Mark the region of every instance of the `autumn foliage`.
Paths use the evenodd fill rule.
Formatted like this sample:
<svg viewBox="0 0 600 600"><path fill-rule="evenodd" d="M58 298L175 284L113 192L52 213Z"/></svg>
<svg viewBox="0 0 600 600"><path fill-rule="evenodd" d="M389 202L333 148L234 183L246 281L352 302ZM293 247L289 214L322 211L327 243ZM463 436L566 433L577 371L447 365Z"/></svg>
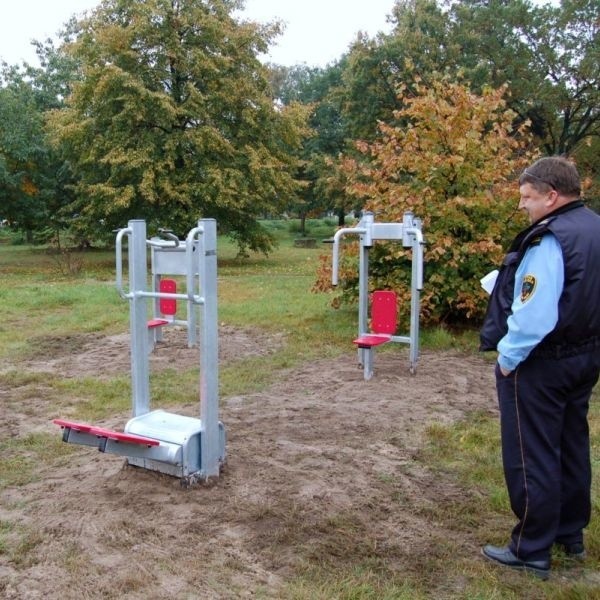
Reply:
<svg viewBox="0 0 600 600"><path fill-rule="evenodd" d="M465 323L481 317L486 307L486 297L478 280L501 262L506 245L525 222L517 213L518 193L516 178L531 159L526 123L515 128L515 115L505 107L506 89L488 90L477 96L463 85L440 79L426 87L419 83L410 94L402 86L398 91L403 108L394 113L394 123L379 123L380 137L373 143L357 142L357 157L341 157L339 166L347 179L346 193L375 214L376 222L401 222L405 210L422 219L426 245L425 285L422 296L422 323ZM410 309L410 258L398 243L379 243L370 252L370 289L394 289L400 296L400 321L406 324ZM347 260L356 249L345 243L343 252L346 258L340 269L341 280L335 303L357 297L357 259ZM324 258L319 271L316 287L323 290L329 287L329 261Z"/></svg>

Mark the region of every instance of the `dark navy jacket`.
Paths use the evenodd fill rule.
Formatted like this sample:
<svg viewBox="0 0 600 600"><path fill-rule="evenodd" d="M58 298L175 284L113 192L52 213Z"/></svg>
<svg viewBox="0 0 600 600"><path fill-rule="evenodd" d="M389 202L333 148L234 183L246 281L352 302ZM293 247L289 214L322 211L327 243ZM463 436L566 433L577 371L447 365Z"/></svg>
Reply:
<svg viewBox="0 0 600 600"><path fill-rule="evenodd" d="M519 234L512 243L500 269L480 334L480 350L496 350L498 342L507 332L507 320L510 314L514 295L515 273L528 247L549 232L555 235L562 249L565 272L564 285L559 302L559 316L557 325L532 352L530 356L561 357L596 349L600 352L600 216L585 207L581 201L575 201L554 211Z"/></svg>

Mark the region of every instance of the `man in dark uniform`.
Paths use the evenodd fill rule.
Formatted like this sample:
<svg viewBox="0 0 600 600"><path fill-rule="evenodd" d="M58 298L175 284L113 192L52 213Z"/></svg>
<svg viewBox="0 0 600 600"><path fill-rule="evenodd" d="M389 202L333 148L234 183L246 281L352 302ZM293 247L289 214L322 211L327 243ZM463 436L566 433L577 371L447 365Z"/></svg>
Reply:
<svg viewBox="0 0 600 600"><path fill-rule="evenodd" d="M541 159L524 171L520 178L520 207L528 213L531 225L517 236L504 260L493 290L481 334L481 350L498 350L496 378L500 415L503 467L512 509L519 520L506 547L485 546L482 551L484 556L497 564L531 572L544 579L549 576L552 544L561 545L566 554L577 559L584 559L583 530L589 522L591 510L591 467L587 416L590 396L600 373L600 216L585 208L580 198L580 179L575 166L566 159L550 157Z"/></svg>

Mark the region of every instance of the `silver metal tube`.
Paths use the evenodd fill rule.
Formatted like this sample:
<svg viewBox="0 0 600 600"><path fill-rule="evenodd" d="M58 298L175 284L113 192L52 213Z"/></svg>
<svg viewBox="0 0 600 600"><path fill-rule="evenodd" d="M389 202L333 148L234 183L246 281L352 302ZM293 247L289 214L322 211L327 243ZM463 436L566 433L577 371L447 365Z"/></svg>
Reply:
<svg viewBox="0 0 600 600"><path fill-rule="evenodd" d="M414 228L412 227L407 230L407 233L415 237L415 241L412 245L413 255L412 260L417 263L417 268L415 282L416 280L416 289L420 291L423 289L423 262L424 258L423 253L424 240L422 232L419 228Z"/></svg>
<svg viewBox="0 0 600 600"><path fill-rule="evenodd" d="M119 230L116 237L116 242L115 246L116 250L116 287L120 297L124 299L129 299L134 296L130 293L125 293L123 288L122 257L122 240L125 235L132 235L132 229L128 227Z"/></svg>
<svg viewBox="0 0 600 600"><path fill-rule="evenodd" d="M187 294L172 293L160 292L149 292L140 291L131 294L130 297L157 298L175 299L186 300L190 300L190 296ZM196 295L192 295L191 300L194 304L204 304L204 297Z"/></svg>
<svg viewBox="0 0 600 600"><path fill-rule="evenodd" d="M359 288L358 311L358 336L362 336L368 332L369 281L368 283L369 271L369 247L364 245L364 236L360 235L359 263ZM374 352L373 348L368 349L358 347L358 356L359 364L365 365L369 362L372 357Z"/></svg>
<svg viewBox="0 0 600 600"><path fill-rule="evenodd" d="M420 302L420 292L423 287L423 238L421 230L417 228L411 228L411 233L413 237L412 251L411 296L410 338L410 350L409 354L410 368L410 373L415 374L419 355L419 346L420 336L419 332Z"/></svg>
<svg viewBox="0 0 600 600"><path fill-rule="evenodd" d="M332 252L333 252L332 259L332 285L338 285L339 259L339 242L342 236L348 234L366 234L367 230L364 228L343 228L339 230L334 234Z"/></svg>
<svg viewBox="0 0 600 600"><path fill-rule="evenodd" d="M149 366L148 357L147 307L146 300L141 294L145 292L147 287L147 260L146 237L146 223L142 220L130 220L128 226L132 232L129 240L128 251L129 276L130 288L133 292L129 303L130 311L131 343L132 399L134 417L148 413L150 404Z"/></svg>
<svg viewBox="0 0 600 600"><path fill-rule="evenodd" d="M419 355L419 324L420 302L420 292L416 286L417 282L417 276L418 264L416 260L413 263L412 275L411 304L410 327L410 349L409 353L410 371L413 375L415 373Z"/></svg>
<svg viewBox="0 0 600 600"><path fill-rule="evenodd" d="M146 244L151 247L166 248L177 248L179 245L179 239L173 235L169 240L151 239L146 240Z"/></svg>
<svg viewBox="0 0 600 600"><path fill-rule="evenodd" d="M200 385L202 434L201 440L202 474L205 478L219 476L221 462L221 436L219 424L218 349L217 279L217 244L216 221L212 219L201 219L202 227L197 228L203 232L197 252L199 252L199 284L205 300L201 310L200 333Z"/></svg>
<svg viewBox="0 0 600 600"><path fill-rule="evenodd" d="M198 234L204 234L204 226L199 225L191 229L186 238L186 253L187 271L186 275L187 293L187 299L191 302L196 303L194 299L194 274L199 271L196 267L194 259L195 239ZM200 247L198 247L196 251L200 252Z"/></svg>

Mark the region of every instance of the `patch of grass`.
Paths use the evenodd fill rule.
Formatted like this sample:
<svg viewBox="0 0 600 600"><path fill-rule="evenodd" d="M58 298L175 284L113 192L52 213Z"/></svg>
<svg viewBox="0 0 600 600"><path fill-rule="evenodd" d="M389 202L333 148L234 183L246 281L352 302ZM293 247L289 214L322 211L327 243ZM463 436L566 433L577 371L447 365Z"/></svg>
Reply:
<svg viewBox="0 0 600 600"><path fill-rule="evenodd" d="M199 400L199 393L198 389L199 381L199 368L191 368L186 370L176 369L169 369L157 373L151 374L150 379L151 397L154 404L167 408L171 407L184 405L192 403L197 404ZM129 399L130 389L129 384L125 395Z"/></svg>
<svg viewBox="0 0 600 600"><path fill-rule="evenodd" d="M422 329L420 333L420 342L421 346L432 350L439 350L458 349L470 352L476 351L479 345L478 332L475 330L463 330L459 332L453 332L445 327L433 327L435 328ZM492 352L487 354L491 356Z"/></svg>
<svg viewBox="0 0 600 600"><path fill-rule="evenodd" d="M38 546L43 546L46 541L46 539L42 533L36 530L31 529L23 532L17 544L13 545L9 553L9 557L12 563L23 568L31 566L37 563L36 550Z"/></svg>
<svg viewBox="0 0 600 600"><path fill-rule="evenodd" d="M62 406L67 408L68 416L72 418L93 421L105 419L118 414L131 412L131 385L129 376L122 375L109 379L98 379L90 377L75 379L63 379L56 384L56 389L68 399L63 400Z"/></svg>
<svg viewBox="0 0 600 600"><path fill-rule="evenodd" d="M74 575L88 573L90 569L89 558L81 545L73 541L67 541L62 548L62 562L67 572Z"/></svg>
<svg viewBox="0 0 600 600"><path fill-rule="evenodd" d="M494 493L504 485L501 466L499 428L497 420L484 413L471 413L468 419L453 426L434 424L427 428L427 442L419 458L428 465L433 465L435 469L459 474L465 485L481 487L488 493Z"/></svg>
<svg viewBox="0 0 600 600"><path fill-rule="evenodd" d="M1 384L7 387L14 388L22 387L30 385L44 383L47 379L47 375L43 373L39 373L28 371L24 371L16 369L11 369L0 373L0 384Z"/></svg>
<svg viewBox="0 0 600 600"><path fill-rule="evenodd" d="M4 316L2 324L3 334L0 338L0 357L12 355L27 355L30 348L38 346L41 338L54 338L58 344L62 337L67 338L63 341L68 345L68 337L90 333L123 330L128 326L128 310L126 304L117 297L116 291L105 283L88 281L76 283L71 281L66 282L39 284L30 281L9 287L0 296L0 311Z"/></svg>
<svg viewBox="0 0 600 600"><path fill-rule="evenodd" d="M59 437L46 433L31 433L24 437L9 438L0 442L0 454L3 458L0 462L0 489L12 486L22 486L37 480L39 476L37 468L40 463L58 460L73 453L76 448L63 443Z"/></svg>
<svg viewBox="0 0 600 600"><path fill-rule="evenodd" d="M277 376L270 358L249 358L232 364L225 367L220 370L220 383L219 387L221 396L225 397L247 393L253 393L261 391L274 381ZM285 359L280 353L278 364L278 369L287 366Z"/></svg>
<svg viewBox="0 0 600 600"><path fill-rule="evenodd" d="M301 577L293 580L287 588L286 598L294 600L424 600L429 597L417 589L400 575L382 574L375 573L363 567L358 567L346 570L337 570L333 573L327 570L314 568L306 570Z"/></svg>
<svg viewBox="0 0 600 600"><path fill-rule="evenodd" d="M13 530L13 526L9 521L0 520L0 555L6 554L8 550L8 546L7 537L9 533Z"/></svg>

